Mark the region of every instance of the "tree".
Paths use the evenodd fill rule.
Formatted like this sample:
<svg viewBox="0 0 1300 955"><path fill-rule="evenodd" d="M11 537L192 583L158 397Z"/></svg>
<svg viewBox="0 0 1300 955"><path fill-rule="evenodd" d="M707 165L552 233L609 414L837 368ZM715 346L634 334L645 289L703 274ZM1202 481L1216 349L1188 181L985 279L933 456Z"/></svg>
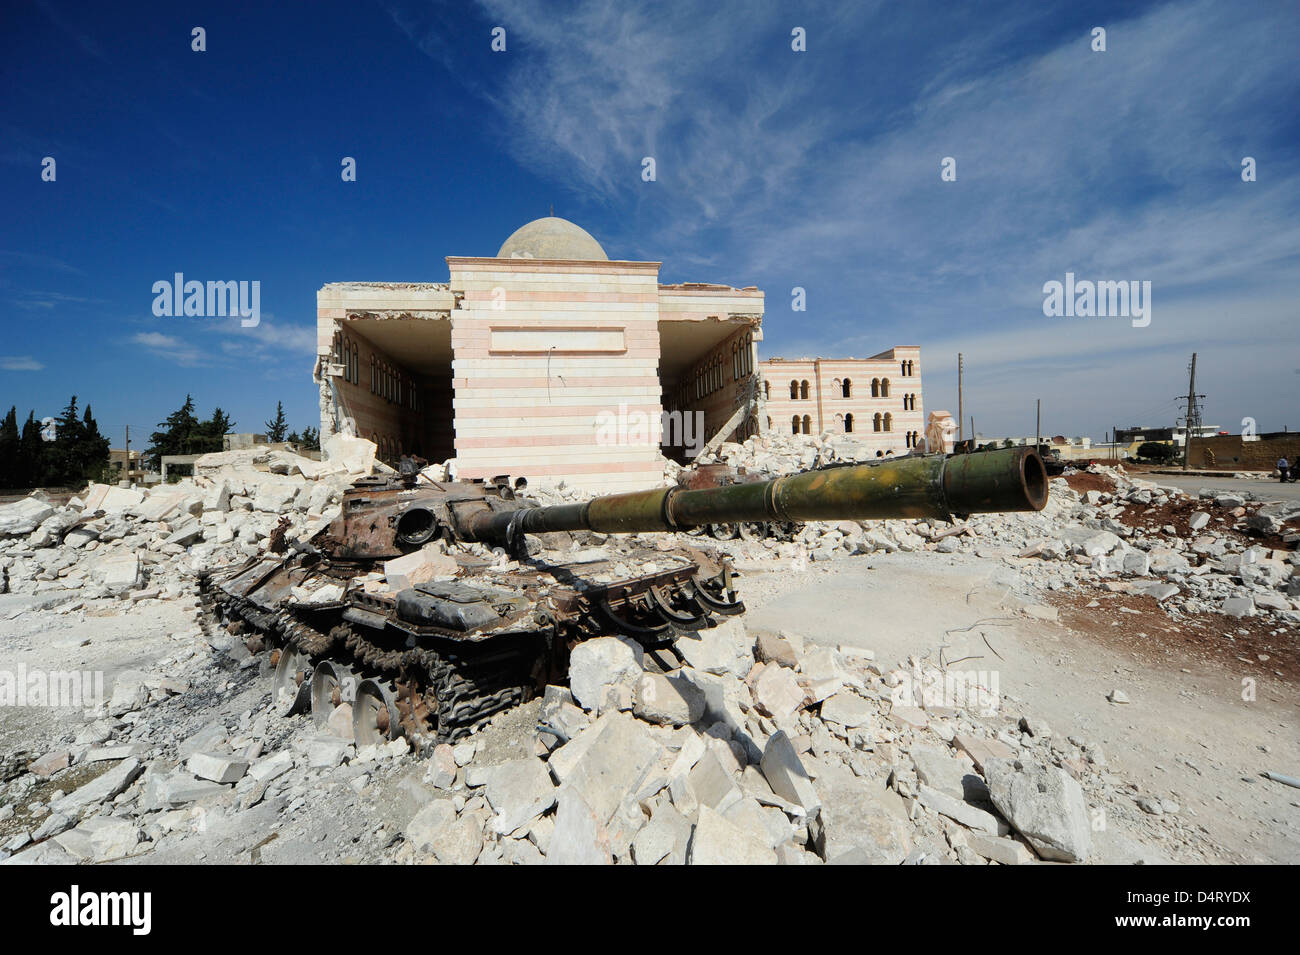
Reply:
<svg viewBox="0 0 1300 955"><path fill-rule="evenodd" d="M77 412L77 396L73 394L68 404L56 420L55 437L46 450L43 482L53 485L70 485L77 482L81 473L81 462L79 458L83 435L83 423Z"/></svg>
<svg viewBox="0 0 1300 955"><path fill-rule="evenodd" d="M81 433L81 446L79 450L81 465L80 476L84 479L104 479L108 469L110 454L110 442L100 432L91 411L91 406L87 404L83 417Z"/></svg>
<svg viewBox="0 0 1300 955"><path fill-rule="evenodd" d="M214 409L212 417L206 421L197 424L190 444L191 449L185 453L198 454L223 451L223 437L233 429L234 423L219 406Z"/></svg>
<svg viewBox="0 0 1300 955"><path fill-rule="evenodd" d="M10 489L20 487L20 473L21 469L20 452L21 435L18 427L16 415L16 406L11 406L10 410L0 423L0 488Z"/></svg>
<svg viewBox="0 0 1300 955"><path fill-rule="evenodd" d="M41 426L34 416L34 411L31 411L23 427L20 439L20 450L18 475L18 486L26 488L39 486L44 483L46 444L41 435Z"/></svg>
<svg viewBox="0 0 1300 955"><path fill-rule="evenodd" d="M150 437L151 445L144 451L152 469L159 470L161 457L165 455L175 455L191 453L187 449L193 444L199 423L194 414L194 401L188 393L184 405L158 426L162 430L154 432Z"/></svg>
<svg viewBox="0 0 1300 955"><path fill-rule="evenodd" d="M273 421L265 422L266 432L267 437L270 442L276 443L285 441L287 430L287 424L286 419L281 402L277 402L277 410L276 415Z"/></svg>
<svg viewBox="0 0 1300 955"><path fill-rule="evenodd" d="M319 429L308 427L303 430L301 437L302 446L304 450L320 450L320 444Z"/></svg>

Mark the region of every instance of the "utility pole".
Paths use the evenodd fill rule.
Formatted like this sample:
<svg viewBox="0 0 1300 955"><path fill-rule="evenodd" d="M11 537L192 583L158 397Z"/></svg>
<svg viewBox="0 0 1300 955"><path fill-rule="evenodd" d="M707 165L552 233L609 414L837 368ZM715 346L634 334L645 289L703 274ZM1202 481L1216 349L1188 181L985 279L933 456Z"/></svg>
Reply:
<svg viewBox="0 0 1300 955"><path fill-rule="evenodd" d="M975 429L973 416L971 416L970 421L972 433L972 447L975 447L976 439L976 433Z"/></svg>
<svg viewBox="0 0 1300 955"><path fill-rule="evenodd" d="M1035 445L1035 451L1037 452L1041 445L1041 398L1036 400L1036 422Z"/></svg>
<svg viewBox="0 0 1300 955"><path fill-rule="evenodd" d="M963 426L963 398L962 387L963 365L963 357L961 353L958 354L958 417L959 433L958 440L964 439Z"/></svg>
<svg viewBox="0 0 1300 955"><path fill-rule="evenodd" d="M1187 404L1185 419L1185 437L1183 463L1183 470L1187 470L1189 466L1190 447L1193 431L1199 429L1201 421L1201 411L1198 399L1204 398L1205 394L1196 394L1195 389L1195 379L1197 354L1193 353L1190 365L1189 389L1186 399L1175 400L1186 400Z"/></svg>
<svg viewBox="0 0 1300 955"><path fill-rule="evenodd" d="M130 436L129 431L130 427L129 424L125 426L125 463L124 467L125 471L125 479L130 482L131 463L130 454Z"/></svg>

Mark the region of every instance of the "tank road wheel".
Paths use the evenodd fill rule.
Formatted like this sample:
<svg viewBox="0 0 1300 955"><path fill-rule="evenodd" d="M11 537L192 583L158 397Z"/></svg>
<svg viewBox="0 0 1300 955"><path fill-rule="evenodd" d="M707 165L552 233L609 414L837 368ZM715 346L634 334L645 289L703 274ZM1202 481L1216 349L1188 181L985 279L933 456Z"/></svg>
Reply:
<svg viewBox="0 0 1300 955"><path fill-rule="evenodd" d="M767 536L767 528L765 524L757 522L741 522L738 526L739 537L743 540L749 542L755 542L761 540Z"/></svg>
<svg viewBox="0 0 1300 955"><path fill-rule="evenodd" d="M310 699L311 668L309 657L291 646L285 646L280 650L272 681L272 705L279 716L287 716L306 710Z"/></svg>
<svg viewBox="0 0 1300 955"><path fill-rule="evenodd" d="M382 744L397 737L401 732L395 689L387 680L364 679L358 684L353 709L353 727L355 743L358 747L375 744Z"/></svg>
<svg viewBox="0 0 1300 955"><path fill-rule="evenodd" d="M732 523L715 523L708 525L708 534L720 541L734 539L737 535L737 525Z"/></svg>
<svg viewBox="0 0 1300 955"><path fill-rule="evenodd" d="M341 705L353 703L356 693L357 679L350 669L340 664L329 661L323 661L317 665L312 677L310 695L311 711L314 724L319 727L324 727L335 708Z"/></svg>

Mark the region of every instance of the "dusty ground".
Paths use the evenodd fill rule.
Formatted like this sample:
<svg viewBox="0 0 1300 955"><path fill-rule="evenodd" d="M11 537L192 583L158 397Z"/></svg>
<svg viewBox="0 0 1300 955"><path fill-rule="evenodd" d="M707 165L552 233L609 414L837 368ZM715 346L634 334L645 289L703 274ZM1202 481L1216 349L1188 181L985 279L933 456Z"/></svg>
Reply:
<svg viewBox="0 0 1300 955"><path fill-rule="evenodd" d="M1208 619L1166 635L1172 621L1150 601L1124 597L1133 614L1080 608L1095 598L1101 603L1114 594L1069 592L1051 598L1061 609L1061 623L1032 620L1017 611L1021 603L1044 601L1016 594L1016 558L982 559L970 555L898 554L812 565L803 576L763 574L744 581L751 626L795 631L824 644L842 643L873 649L882 665L892 666L913 654L937 659L941 647L947 661L974 656L958 666L999 672L999 690L1060 732L1099 742L1118 776L1138 787L1131 795L1174 799L1182 807L1177 816L1148 817L1129 800L1119 799L1107 830L1121 846L1127 838L1158 846L1174 862L1300 863L1300 791L1262 778L1265 770L1300 776L1300 706L1297 702L1296 634ZM1106 697L1116 687L1126 692L1131 704L1113 704ZM1107 855L1107 838L1097 838L1102 861L1122 861ZM1254 700L1244 700L1246 680L1254 680Z"/></svg>

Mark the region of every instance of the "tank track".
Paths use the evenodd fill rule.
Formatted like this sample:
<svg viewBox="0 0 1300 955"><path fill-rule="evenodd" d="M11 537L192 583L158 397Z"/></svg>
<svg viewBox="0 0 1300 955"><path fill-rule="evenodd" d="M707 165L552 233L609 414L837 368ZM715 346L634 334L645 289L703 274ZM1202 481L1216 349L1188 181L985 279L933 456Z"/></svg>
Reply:
<svg viewBox="0 0 1300 955"><path fill-rule="evenodd" d="M386 647L372 637L369 628L340 623L323 632L288 611L271 612L212 587L207 575L199 578L201 625L209 636L212 628L238 622L230 631L250 645L292 647L315 661L326 658L352 668L359 676L386 680L399 688L399 707L407 737L420 742L454 742L472 734L493 716L530 699L539 688L551 648L543 635L524 635L494 639L490 644L445 640L438 646L403 648Z"/></svg>

